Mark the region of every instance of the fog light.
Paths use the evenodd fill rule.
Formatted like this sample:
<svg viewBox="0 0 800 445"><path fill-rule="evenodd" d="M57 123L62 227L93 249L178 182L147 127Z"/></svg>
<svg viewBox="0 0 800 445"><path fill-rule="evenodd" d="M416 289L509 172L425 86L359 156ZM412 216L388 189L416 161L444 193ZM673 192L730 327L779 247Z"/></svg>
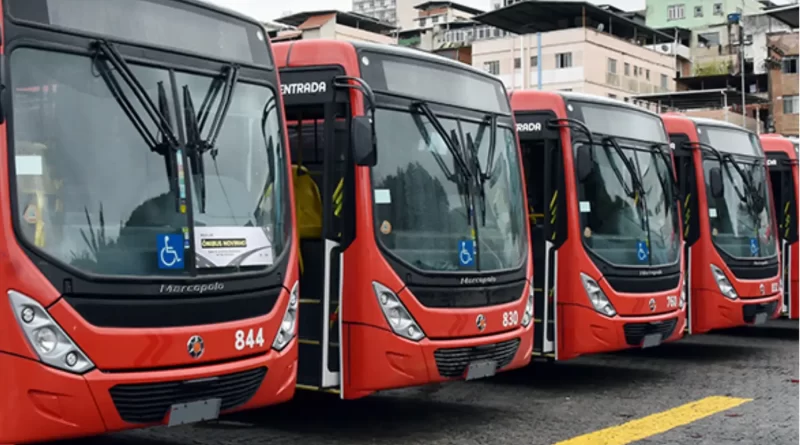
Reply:
<svg viewBox="0 0 800 445"><path fill-rule="evenodd" d="M65 358L65 362L69 367L73 367L77 364L78 360L78 355L74 352L69 352L66 356Z"/></svg>
<svg viewBox="0 0 800 445"><path fill-rule="evenodd" d="M25 306L21 312L20 316L23 322L27 324L31 323L34 319L35 313L34 309L28 306Z"/></svg>

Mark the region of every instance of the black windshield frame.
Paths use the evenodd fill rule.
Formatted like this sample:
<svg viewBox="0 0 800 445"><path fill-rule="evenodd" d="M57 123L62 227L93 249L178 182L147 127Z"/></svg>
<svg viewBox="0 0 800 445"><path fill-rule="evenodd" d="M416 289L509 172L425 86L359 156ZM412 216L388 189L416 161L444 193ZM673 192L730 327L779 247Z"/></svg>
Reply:
<svg viewBox="0 0 800 445"><path fill-rule="evenodd" d="M377 246L386 260L400 276L413 276L413 282L420 285L439 286L460 286L466 283L461 281L473 277L492 277L491 284L515 282L525 278L528 263L530 259L530 249L525 249L518 266L501 270L468 270L450 271L424 270L414 266L396 256L390 249L383 245L380 239L379 224L373 221L373 235ZM479 124L486 121L487 114L496 116L498 131L502 128L514 131L514 122L511 115L488 113L484 110L477 110L431 101L427 104L438 118ZM400 95L385 91L375 90L377 110L388 110L406 113L410 113L412 104L419 99ZM478 201L476 196L471 196L473 208L478 209ZM370 194L374 193L372 173L370 173ZM377 214L375 200L371 198L373 215ZM519 161L519 153L518 142L515 136L515 145L517 145L517 158ZM527 239L527 222L523 228ZM479 238L480 226L475 231ZM520 189L524 191L524 184L520 183ZM486 134L483 138L488 138L490 134ZM477 220L473 218L471 224Z"/></svg>
<svg viewBox="0 0 800 445"><path fill-rule="evenodd" d="M664 163L663 156L652 150L660 150L669 157L670 153L663 152L669 145L669 139L665 126L658 116L648 111L636 109L626 104L617 104L584 100L565 100L569 117L584 122L582 107L586 106L597 108L612 108L633 114L639 114L653 118L655 123L660 126L663 136L662 140L646 140L624 135L602 132L593 132L595 145L594 150L601 150L604 138L613 137L624 151L633 151L649 157L651 153L655 158L653 162L660 165ZM583 232L585 216L579 213L577 216L581 227L580 237L582 246L592 260L601 270L605 274L624 274L629 273L644 276L650 274L671 273L679 269L683 255L681 245L677 249L677 255L672 262L652 265L652 246L648 263L637 265L612 263L587 245ZM575 154L575 145L589 143L586 135L579 131L570 131L571 140L565 140L565 148ZM675 225L676 233L681 234L678 196L672 196L674 199L670 206ZM576 176L574 185L576 192L575 199L579 201L582 194L583 186ZM673 195L669 177L665 178L668 182L665 186L664 195ZM638 167L638 156L633 161L637 176L643 172ZM647 240L651 238L649 221L644 221L647 225ZM627 170L621 161L618 168ZM645 206L654 205L647 202L645 197ZM670 163L668 172L672 173L672 167ZM608 149L614 152L614 148L609 145ZM636 189L635 184L631 184L632 189ZM593 127L587 124L590 129Z"/></svg>
<svg viewBox="0 0 800 445"><path fill-rule="evenodd" d="M226 290L263 288L282 285L282 276L287 267L292 245L292 224L285 223L286 241L281 252L277 252L272 265L256 270L240 271L233 273L225 269L212 274L198 273L194 267L191 275L178 277L161 276L113 275L100 275L75 268L46 254L27 241L20 228L18 218L12 218L12 225L18 243L25 253L37 263L44 274L60 289L67 279L91 293L142 295L164 293L163 286L169 284L188 286L197 283L213 281L230 283ZM176 54L172 51L139 46L127 43L119 43L114 45L126 62L144 67L162 69L170 72L170 79L174 82L175 73L184 73L212 77L218 74L226 62L217 61L186 54ZM26 48L49 51L91 58L94 54L90 49L94 38L22 26L6 21L7 42L5 48L6 57L18 49ZM267 88L279 99L277 71L273 69L242 67L240 81ZM12 113L7 113L8 150L7 165L14 166L14 127ZM13 175L9 175L8 182L12 209L17 209L16 188ZM175 129L184 145L185 136L182 120L178 119ZM284 157L288 159L285 142L285 133L282 129L279 134ZM10 79L11 73L10 63L4 63L3 79ZM7 97L3 103L7 110L12 110L14 105L11 97ZM276 115L281 128L285 128L283 112ZM187 214L193 227L192 207L187 207ZM117 286L123 282L130 287L122 290ZM191 185L187 182L187 194L191 195ZM292 215L287 210L284 214L287 221ZM172 108L170 114L173 119L177 110ZM171 86L167 94L173 95ZM288 177L288 167L284 178ZM175 97L175 103L181 102Z"/></svg>
<svg viewBox="0 0 800 445"><path fill-rule="evenodd" d="M778 228L773 198L770 188L770 181L769 170L766 164L767 157L759 140L752 132L741 128L722 125L704 124L697 124L698 136L701 143L710 145L717 149L722 157L721 161L715 154L705 150L701 150L701 161L699 168L704 172L706 168L706 162L710 161L719 167L724 183L729 180L728 174L735 180L739 180L739 173L736 166L730 163L747 164L755 164L764 169L764 193L766 197L767 217L771 225L770 230L775 233L775 251L771 255L751 257L733 255L715 241L715 237L711 236L712 243L717 252L722 256L726 263L759 263L776 261L780 251ZM724 132L736 132L745 134L755 145L755 151L751 154L747 154L741 151L728 150L724 147L715 147L710 141L704 129L711 129ZM704 180L702 184L705 191L708 208L713 199L708 184L708 176L704 173ZM754 192L745 186L741 192L746 196ZM708 233L712 232L711 218L709 218Z"/></svg>

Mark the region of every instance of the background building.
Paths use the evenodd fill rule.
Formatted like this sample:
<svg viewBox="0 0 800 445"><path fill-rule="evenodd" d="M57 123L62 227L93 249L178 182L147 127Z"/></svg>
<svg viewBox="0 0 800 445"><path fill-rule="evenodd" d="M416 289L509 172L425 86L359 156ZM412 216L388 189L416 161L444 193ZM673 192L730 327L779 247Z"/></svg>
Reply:
<svg viewBox="0 0 800 445"><path fill-rule="evenodd" d="M786 135L797 137L799 132L800 106L798 91L798 43L799 37L798 32L782 32L768 35L768 46L770 54L769 75L769 86L771 101L771 109L774 131Z"/></svg>
<svg viewBox="0 0 800 445"><path fill-rule="evenodd" d="M305 39L330 39L388 44L396 43L396 39L392 34L395 29L392 25L361 14L331 10L324 11L302 12L282 17L274 21L288 27L287 29L271 31L272 41L279 41ZM272 29L277 25L273 24Z"/></svg>
<svg viewBox="0 0 800 445"><path fill-rule="evenodd" d="M655 50L654 46L674 43L672 36L647 27L640 22L619 14L610 8L605 8L586 2L533 1L517 3L477 16L476 20L513 34L503 38L472 42L472 65L500 77L509 89L541 88L545 90L560 90L584 92L624 100L631 95L673 91L677 55Z"/></svg>
<svg viewBox="0 0 800 445"><path fill-rule="evenodd" d="M402 29L414 28L414 24L413 20L416 16L416 12L414 6L422 0L353 0L352 7L353 12L373 17L377 19Z"/></svg>

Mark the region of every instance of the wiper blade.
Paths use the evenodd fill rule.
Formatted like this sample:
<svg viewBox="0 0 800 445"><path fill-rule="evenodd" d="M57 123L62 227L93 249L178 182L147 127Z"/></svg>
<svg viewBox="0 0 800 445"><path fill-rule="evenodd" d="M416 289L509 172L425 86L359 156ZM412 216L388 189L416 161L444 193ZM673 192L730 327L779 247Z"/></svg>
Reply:
<svg viewBox="0 0 800 445"><path fill-rule="evenodd" d="M467 133L467 148L473 162L476 174L476 184L478 192L480 216L482 225L486 225L486 201L485 186L487 181L491 179L494 168L494 160L496 148L497 120L496 115L487 115L481 124L474 140L472 138L471 133ZM490 128L490 137L486 164L485 169L481 164L478 151L478 147L488 125Z"/></svg>
<svg viewBox="0 0 800 445"><path fill-rule="evenodd" d="M223 70L220 76L216 77L211 84L198 113L195 110L188 85L184 85L183 93L187 138L187 153L191 165L193 181L199 197L199 213L206 213L206 179L203 155L209 151L215 163L218 152L216 142L228 113L231 104L238 79L239 68L234 65L228 65ZM206 138L202 136L209 118L212 105L221 91L223 93Z"/></svg>
<svg viewBox="0 0 800 445"><path fill-rule="evenodd" d="M615 163L611 162L612 167L621 183L627 190L630 197L634 197L636 192L643 197L645 193L644 188L639 174L614 137L610 136L607 136L602 140L604 148L607 147L606 143L612 147L617 155L621 160L631 176L631 180L633 189L628 188L617 168Z"/></svg>
<svg viewBox="0 0 800 445"><path fill-rule="evenodd" d="M132 92L155 126L160 138L156 138L145 123L143 118L136 110L107 63L101 63L99 56L94 59L99 70L99 74L126 115L151 151L159 154L164 158L167 177L170 187L170 191L176 195L176 207L178 211L185 196L181 196L177 171L180 154L180 143L170 124L168 117L170 112L166 91L163 82L158 82L158 106L155 105L145 89L113 45L106 41L95 41L92 45L96 56L103 55Z"/></svg>
<svg viewBox="0 0 800 445"><path fill-rule="evenodd" d="M457 146L457 138L452 138L448 136L446 131L437 116L431 110L427 103L419 101L413 104L412 107L417 109L423 113L429 120L438 134L440 135L451 154L455 160L457 166L465 178L470 178L472 176L467 164Z"/></svg>
<svg viewBox="0 0 800 445"><path fill-rule="evenodd" d="M656 167L656 172L664 188L666 188L668 182L672 192L673 197L680 200L680 190L675 173L672 160L670 154L664 151L663 148L667 144L657 143L650 146L650 150L654 159L657 153L663 161L668 171L668 180L664 179L659 171ZM664 205L668 205L666 201Z"/></svg>

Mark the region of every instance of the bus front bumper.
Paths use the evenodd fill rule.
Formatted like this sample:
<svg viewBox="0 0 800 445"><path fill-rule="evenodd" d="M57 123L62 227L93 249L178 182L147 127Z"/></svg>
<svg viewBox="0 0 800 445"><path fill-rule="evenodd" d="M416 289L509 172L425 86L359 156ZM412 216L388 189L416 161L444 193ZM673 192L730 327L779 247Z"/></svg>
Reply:
<svg viewBox="0 0 800 445"><path fill-rule="evenodd" d="M350 399L363 397L377 391L417 386L448 381L465 379L470 363L493 359L498 366L497 373L523 367L530 363L533 339L532 334L533 322L527 327L485 336L456 339L424 339L418 343L404 339L385 329L364 325L354 325L349 328L353 347L350 352L350 363L354 365L351 381L355 390L345 394L343 398ZM355 372L360 369L365 372Z"/></svg>
<svg viewBox="0 0 800 445"><path fill-rule="evenodd" d="M600 314L590 307L574 305L563 305L558 307L560 320L569 320L571 326L561 330L558 360L568 360L582 355L612 352L621 350L651 346L650 340L660 333L660 343L670 342L682 338L686 320L685 310L676 310L656 315L638 316L621 316L607 317ZM647 337L648 343L644 344Z"/></svg>
<svg viewBox="0 0 800 445"><path fill-rule="evenodd" d="M778 318L782 311L782 296L779 292L762 297L753 298L741 296L735 300L731 300L723 296L720 292L702 289L693 292L693 316L695 320L693 324L693 334L705 333L712 330L732 328L755 324L762 319L758 315L766 312L766 319Z"/></svg>
<svg viewBox="0 0 800 445"><path fill-rule="evenodd" d="M226 413L255 408L287 401L293 397L296 383L297 355L296 339L280 353L273 351L257 357L226 363L182 369L134 372L105 372L95 369L83 375L76 375L46 366L37 361L0 352L0 375L7 385L0 403L0 443L18 444L89 436L168 423L170 407L177 402L213 399L217 397L222 399L222 412Z"/></svg>

